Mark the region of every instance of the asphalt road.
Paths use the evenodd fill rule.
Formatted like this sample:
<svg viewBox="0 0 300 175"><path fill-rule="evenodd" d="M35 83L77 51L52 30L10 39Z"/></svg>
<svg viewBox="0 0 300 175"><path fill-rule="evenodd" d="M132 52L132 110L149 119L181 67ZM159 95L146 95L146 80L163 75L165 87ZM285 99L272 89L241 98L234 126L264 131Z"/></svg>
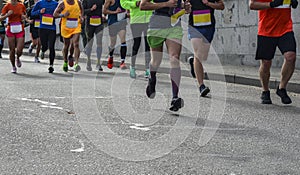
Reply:
<svg viewBox="0 0 300 175"><path fill-rule="evenodd" d="M260 89L256 87L210 81L206 81L212 91L208 98L200 98L194 79L187 77L182 77L181 95L185 102L185 107L177 113L173 113L168 110L171 92L168 74L159 74L156 99L148 100L145 95L145 89L147 81L143 76L143 72L139 71L139 76L134 80L129 78L128 70L121 71L117 68L110 70L104 67L104 72L87 72L83 63L82 71L77 73L71 71L64 73L61 69L62 61L56 61L54 74L48 74L47 58L39 64L33 63L33 59L27 56L23 56L23 65L16 75L9 72L11 68L6 54L0 61L0 174L152 174L281 174L300 174L300 129L300 94L291 94L293 105L282 105L279 98L271 91L274 105L261 105L259 100L260 94Z"/></svg>

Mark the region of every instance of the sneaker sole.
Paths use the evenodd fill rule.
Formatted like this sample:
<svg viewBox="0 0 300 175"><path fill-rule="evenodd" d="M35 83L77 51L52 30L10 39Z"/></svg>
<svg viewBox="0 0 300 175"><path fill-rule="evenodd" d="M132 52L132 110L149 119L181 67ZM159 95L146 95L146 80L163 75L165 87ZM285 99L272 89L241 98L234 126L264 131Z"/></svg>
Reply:
<svg viewBox="0 0 300 175"><path fill-rule="evenodd" d="M272 104L272 101L262 101L261 104Z"/></svg>
<svg viewBox="0 0 300 175"><path fill-rule="evenodd" d="M108 69L112 69L113 67L113 65L112 64L108 64L107 67Z"/></svg>
<svg viewBox="0 0 300 175"><path fill-rule="evenodd" d="M184 101L181 99L177 101L173 104L174 105L170 107L169 110L172 111L176 112L177 111L181 108L184 107Z"/></svg>
<svg viewBox="0 0 300 175"><path fill-rule="evenodd" d="M134 75L134 76L130 74L130 78L131 78L135 79L136 77L136 75Z"/></svg>
<svg viewBox="0 0 300 175"><path fill-rule="evenodd" d="M201 97L205 97L210 91L210 89L205 89L201 94L200 93Z"/></svg>
<svg viewBox="0 0 300 175"><path fill-rule="evenodd" d="M154 99L156 94L156 92L152 92L151 94L147 93L150 91L150 87L148 86L147 85L146 91L147 97L151 99Z"/></svg>
<svg viewBox="0 0 300 175"><path fill-rule="evenodd" d="M92 71L92 68L90 67L86 67L87 72L88 71Z"/></svg>
<svg viewBox="0 0 300 175"><path fill-rule="evenodd" d="M281 98L281 102L284 104L291 104L293 102L291 100L287 101L288 102L283 101L283 99L280 94L276 91L276 94Z"/></svg>
<svg viewBox="0 0 300 175"><path fill-rule="evenodd" d="M73 71L78 72L82 69L79 67L78 67Z"/></svg>

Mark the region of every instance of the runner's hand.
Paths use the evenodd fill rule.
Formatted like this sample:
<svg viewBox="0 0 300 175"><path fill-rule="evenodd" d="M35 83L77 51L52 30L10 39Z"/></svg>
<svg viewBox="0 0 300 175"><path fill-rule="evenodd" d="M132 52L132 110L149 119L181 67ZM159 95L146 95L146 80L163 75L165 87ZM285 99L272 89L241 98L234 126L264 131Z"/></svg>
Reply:
<svg viewBox="0 0 300 175"><path fill-rule="evenodd" d="M296 0L291 0L291 7L295 9L296 9L298 5L298 1Z"/></svg>
<svg viewBox="0 0 300 175"><path fill-rule="evenodd" d="M171 0L167 1L166 7L173 8L177 7L177 0Z"/></svg>
<svg viewBox="0 0 300 175"><path fill-rule="evenodd" d="M70 14L68 10L64 15L64 17L68 17Z"/></svg>
<svg viewBox="0 0 300 175"><path fill-rule="evenodd" d="M273 8L283 5L283 0L275 0L272 2L270 2L270 7Z"/></svg>
<svg viewBox="0 0 300 175"><path fill-rule="evenodd" d="M184 3L184 8L187 14L190 13L191 13L191 7L190 0L186 0Z"/></svg>
<svg viewBox="0 0 300 175"><path fill-rule="evenodd" d="M120 13L122 11L121 8L118 7L115 12L116 12L116 14Z"/></svg>
<svg viewBox="0 0 300 175"><path fill-rule="evenodd" d="M9 16L13 14L13 10L9 10L7 13L7 16Z"/></svg>
<svg viewBox="0 0 300 175"><path fill-rule="evenodd" d="M96 10L97 6L98 5L94 4L91 9L91 11L92 11Z"/></svg>
<svg viewBox="0 0 300 175"><path fill-rule="evenodd" d="M44 8L43 7L40 11L41 14L44 14L46 9Z"/></svg>
<svg viewBox="0 0 300 175"><path fill-rule="evenodd" d="M80 17L80 23L82 24L84 21L84 17Z"/></svg>
<svg viewBox="0 0 300 175"><path fill-rule="evenodd" d="M208 0L202 0L202 3L206 5L208 4Z"/></svg>
<svg viewBox="0 0 300 175"><path fill-rule="evenodd" d="M141 2L142 1L136 1L136 7L139 7Z"/></svg>

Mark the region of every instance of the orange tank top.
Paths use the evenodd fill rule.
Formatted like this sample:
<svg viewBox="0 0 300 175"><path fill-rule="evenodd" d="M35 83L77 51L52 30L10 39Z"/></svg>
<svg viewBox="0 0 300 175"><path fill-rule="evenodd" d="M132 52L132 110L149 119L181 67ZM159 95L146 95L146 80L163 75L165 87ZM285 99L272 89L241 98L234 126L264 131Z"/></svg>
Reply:
<svg viewBox="0 0 300 175"><path fill-rule="evenodd" d="M64 38L68 38L72 37L73 34L76 34L81 33L81 25L80 21L81 11L80 7L78 3L78 0L73 0L76 2L72 5L68 4L67 0L63 0L64 4L64 10L60 13L64 14L68 11L69 12L69 16L65 17L62 17L61 26L61 34Z"/></svg>

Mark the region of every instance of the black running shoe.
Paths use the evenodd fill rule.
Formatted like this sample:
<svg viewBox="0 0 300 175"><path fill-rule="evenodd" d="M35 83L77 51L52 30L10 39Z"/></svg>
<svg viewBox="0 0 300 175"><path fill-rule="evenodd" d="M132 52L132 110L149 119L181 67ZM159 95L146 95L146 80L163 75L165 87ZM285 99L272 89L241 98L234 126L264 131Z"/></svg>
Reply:
<svg viewBox="0 0 300 175"><path fill-rule="evenodd" d="M288 95L287 96L287 92L286 89L283 88L281 89L280 90L278 85L276 92L276 93L280 98L281 96L281 100L283 104L291 104L292 102L292 101Z"/></svg>
<svg viewBox="0 0 300 175"><path fill-rule="evenodd" d="M184 100L180 98L173 98L171 102L171 108L170 106L169 110L177 112L175 111L177 111L181 108L184 107Z"/></svg>
<svg viewBox="0 0 300 175"><path fill-rule="evenodd" d="M189 62L191 70L191 75L194 77L192 78L196 78L196 76L194 70L194 57L192 56L188 58L188 62Z"/></svg>
<svg viewBox="0 0 300 175"><path fill-rule="evenodd" d="M51 65L48 69L49 73L53 73L54 71L54 69Z"/></svg>
<svg viewBox="0 0 300 175"><path fill-rule="evenodd" d="M210 91L210 89L203 84L199 87L199 89L201 97L205 97Z"/></svg>
<svg viewBox="0 0 300 175"><path fill-rule="evenodd" d="M156 83L156 79L149 78L148 81L148 85L146 89L146 93L148 97L149 98L153 99L155 96L155 91L156 93L155 89Z"/></svg>
<svg viewBox="0 0 300 175"><path fill-rule="evenodd" d="M263 91L261 97L261 103L264 104L272 104L272 102L270 96L270 91Z"/></svg>

